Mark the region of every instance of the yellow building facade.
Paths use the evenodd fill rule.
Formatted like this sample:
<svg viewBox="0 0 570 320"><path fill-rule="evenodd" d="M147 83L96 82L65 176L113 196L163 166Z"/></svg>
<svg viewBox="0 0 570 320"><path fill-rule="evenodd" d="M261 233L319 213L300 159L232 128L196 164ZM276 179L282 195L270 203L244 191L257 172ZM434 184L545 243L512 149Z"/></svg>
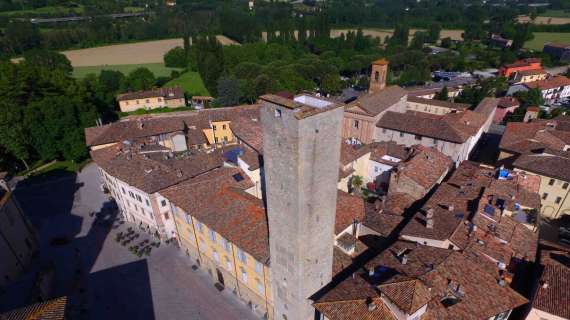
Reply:
<svg viewBox="0 0 570 320"><path fill-rule="evenodd" d="M272 319L273 302L271 295L269 267L252 256L197 219L180 208L172 205L177 229L180 248L194 261L208 272L213 281L231 291L247 303L257 313Z"/></svg>
<svg viewBox="0 0 570 320"><path fill-rule="evenodd" d="M219 144L223 144L234 143L235 139L230 127L231 121L217 121L211 123L211 128L203 129L203 131L208 141L208 145Z"/></svg>

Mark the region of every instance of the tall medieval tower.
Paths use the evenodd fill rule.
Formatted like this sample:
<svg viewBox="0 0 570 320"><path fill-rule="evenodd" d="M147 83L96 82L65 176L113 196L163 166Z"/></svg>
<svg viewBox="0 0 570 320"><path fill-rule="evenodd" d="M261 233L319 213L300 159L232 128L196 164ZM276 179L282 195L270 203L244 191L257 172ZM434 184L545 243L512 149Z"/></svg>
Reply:
<svg viewBox="0 0 570 320"><path fill-rule="evenodd" d="M375 93L380 91L386 87L386 83L388 70L388 66L389 62L385 59L380 59L372 62L372 70L370 78L369 93Z"/></svg>
<svg viewBox="0 0 570 320"><path fill-rule="evenodd" d="M282 320L305 320L314 319L315 312L308 298L332 280L332 267L335 217L343 108L324 100L309 96L301 96L291 100L271 95L261 97L263 104L260 112L263 131L263 148L265 171L271 266L271 283L274 302L274 318Z"/></svg>

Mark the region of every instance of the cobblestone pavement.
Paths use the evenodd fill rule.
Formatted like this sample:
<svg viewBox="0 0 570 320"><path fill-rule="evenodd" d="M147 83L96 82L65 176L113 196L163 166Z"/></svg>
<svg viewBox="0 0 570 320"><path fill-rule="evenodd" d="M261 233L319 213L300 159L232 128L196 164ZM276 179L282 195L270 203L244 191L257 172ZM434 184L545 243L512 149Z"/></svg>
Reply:
<svg viewBox="0 0 570 320"><path fill-rule="evenodd" d="M118 232L127 232L128 223L119 226L114 206L99 189L99 176L95 165L89 165L78 175L17 189L17 195L24 209L30 216L35 225L39 226L41 244L41 265L55 264L56 273L54 295L73 295L81 313L76 317L83 319L245 319L259 319L249 308L229 291L217 291L207 273L200 269L193 271L191 261L177 248L162 243L159 248L153 248L149 257L139 257L127 250L131 243L124 246L115 240ZM141 236L132 242L138 243L147 238L153 241L152 237L131 226ZM60 243L54 245L54 239L58 239Z"/></svg>

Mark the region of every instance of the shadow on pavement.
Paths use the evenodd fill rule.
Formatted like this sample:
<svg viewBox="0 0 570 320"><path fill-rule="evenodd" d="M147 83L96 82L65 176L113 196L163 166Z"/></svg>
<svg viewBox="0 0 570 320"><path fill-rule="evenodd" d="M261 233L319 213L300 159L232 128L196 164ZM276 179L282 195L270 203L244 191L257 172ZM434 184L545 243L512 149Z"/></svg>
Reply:
<svg viewBox="0 0 570 320"><path fill-rule="evenodd" d="M89 294L90 308L89 313L92 319L130 319L151 320L155 319L147 260L140 260L97 272L90 275L90 283L98 285L89 289Z"/></svg>

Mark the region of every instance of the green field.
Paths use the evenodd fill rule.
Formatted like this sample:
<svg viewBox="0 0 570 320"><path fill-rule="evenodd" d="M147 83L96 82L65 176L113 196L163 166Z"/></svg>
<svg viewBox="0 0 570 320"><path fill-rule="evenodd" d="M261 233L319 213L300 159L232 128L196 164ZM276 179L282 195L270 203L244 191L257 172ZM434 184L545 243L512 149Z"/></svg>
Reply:
<svg viewBox="0 0 570 320"><path fill-rule="evenodd" d="M562 10L545 10L547 11L538 15L541 16L550 17L563 18L570 18L570 12L569 12Z"/></svg>
<svg viewBox="0 0 570 320"><path fill-rule="evenodd" d="M194 95L203 96L208 96L210 95L207 89L206 89L200 76L197 72L188 71L184 73L178 78L172 80L163 86L166 87L171 87L178 86L182 87L187 94L191 96L196 96Z"/></svg>
<svg viewBox="0 0 570 320"><path fill-rule="evenodd" d="M39 8L27 10L22 10L8 11L0 12L0 16L17 16L40 15L50 15L59 14L66 15L72 13L78 14L82 14L84 10L83 6L74 7L52 6L48 6Z"/></svg>
<svg viewBox="0 0 570 320"><path fill-rule="evenodd" d="M525 48L535 50L542 51L544 44L550 42L570 43L570 33L556 33L534 32L534 39L525 43Z"/></svg>
<svg viewBox="0 0 570 320"><path fill-rule="evenodd" d="M169 76L173 70L180 70L176 68L170 68L166 67L161 63L151 63L149 64L144 64L122 65L110 65L92 66L74 67L73 76L76 78L82 78L91 73L95 74L99 74L103 70L111 70L120 71L125 75L134 70L140 67L145 67L149 69L157 77L165 77Z"/></svg>

